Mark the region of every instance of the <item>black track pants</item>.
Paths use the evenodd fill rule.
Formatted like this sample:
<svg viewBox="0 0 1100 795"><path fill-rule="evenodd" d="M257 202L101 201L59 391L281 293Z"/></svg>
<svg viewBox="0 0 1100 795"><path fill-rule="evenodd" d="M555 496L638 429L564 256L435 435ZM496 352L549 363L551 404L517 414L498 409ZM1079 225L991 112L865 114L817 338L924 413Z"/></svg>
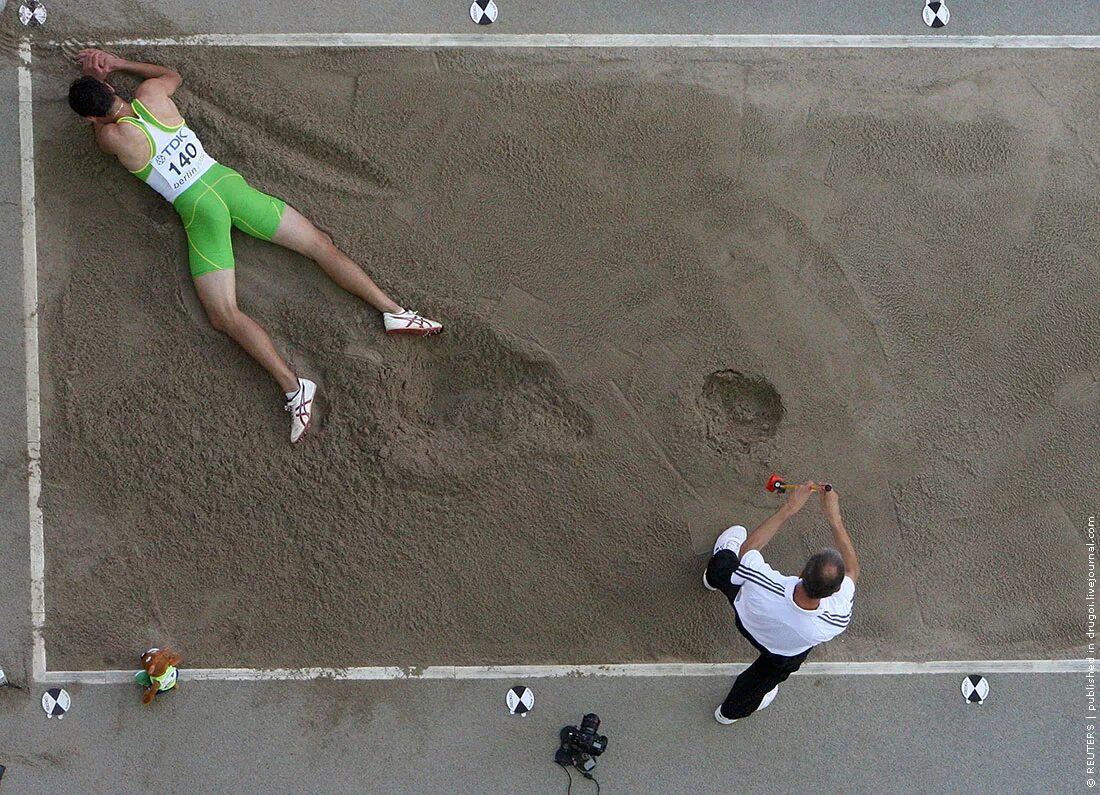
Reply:
<svg viewBox="0 0 1100 795"><path fill-rule="evenodd" d="M756 640L744 627L738 616L735 622L739 631L760 653L755 662L737 677L721 708L721 714L728 719L739 719L752 714L758 707L766 694L800 668L812 649L795 656L785 656L772 653ZM731 578L739 564L739 557L731 550L721 550L709 560L706 572L707 582L724 593L732 606L741 586L731 584Z"/></svg>

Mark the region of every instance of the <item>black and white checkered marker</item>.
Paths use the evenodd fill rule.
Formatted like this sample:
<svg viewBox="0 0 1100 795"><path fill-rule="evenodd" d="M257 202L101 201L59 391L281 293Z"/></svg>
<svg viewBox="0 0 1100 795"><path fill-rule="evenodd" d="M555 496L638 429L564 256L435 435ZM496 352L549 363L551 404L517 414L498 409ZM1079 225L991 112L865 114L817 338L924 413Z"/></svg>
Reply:
<svg viewBox="0 0 1100 795"><path fill-rule="evenodd" d="M534 702L534 693L530 688L523 686L514 686L508 692L506 696L506 701L510 714L525 716L533 708Z"/></svg>
<svg viewBox="0 0 1100 795"><path fill-rule="evenodd" d="M937 0L926 0L926 4L923 10L923 19L928 26L934 28L939 28L948 24L950 17L950 13L946 4Z"/></svg>
<svg viewBox="0 0 1100 795"><path fill-rule="evenodd" d="M67 713L71 705L71 699L69 693L65 690L61 688L50 688L42 695L42 707L49 718L56 717L60 719Z"/></svg>
<svg viewBox="0 0 1100 795"><path fill-rule="evenodd" d="M36 26L44 24L46 20L47 14L45 6L35 0L28 0L20 6L19 13L19 18L22 24L26 26Z"/></svg>
<svg viewBox="0 0 1100 795"><path fill-rule="evenodd" d="M961 687L961 691L963 696L967 702L980 704L983 703L989 692L989 687L988 682L982 675L972 674L967 676L962 680Z"/></svg>
<svg viewBox="0 0 1100 795"><path fill-rule="evenodd" d="M497 20L498 10L494 0L474 0L470 8L470 15L474 22L480 25L489 25Z"/></svg>

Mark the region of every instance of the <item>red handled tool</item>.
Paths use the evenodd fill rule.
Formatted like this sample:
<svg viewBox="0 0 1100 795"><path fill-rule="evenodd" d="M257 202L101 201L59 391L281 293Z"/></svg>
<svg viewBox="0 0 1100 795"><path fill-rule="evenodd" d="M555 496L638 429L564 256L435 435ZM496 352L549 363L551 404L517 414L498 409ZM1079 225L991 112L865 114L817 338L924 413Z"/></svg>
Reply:
<svg viewBox="0 0 1100 795"><path fill-rule="evenodd" d="M784 492L798 488L802 484L792 483L787 483L780 475L772 473L766 484L766 489L770 492ZM813 487L812 491L817 491L820 486L825 491L832 491L832 484L818 484Z"/></svg>

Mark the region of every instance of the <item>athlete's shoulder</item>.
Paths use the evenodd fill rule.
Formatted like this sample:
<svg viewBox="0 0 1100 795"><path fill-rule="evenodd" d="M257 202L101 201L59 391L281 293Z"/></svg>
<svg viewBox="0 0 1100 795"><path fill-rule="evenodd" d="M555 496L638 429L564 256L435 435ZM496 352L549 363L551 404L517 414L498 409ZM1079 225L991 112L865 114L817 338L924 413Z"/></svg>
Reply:
<svg viewBox="0 0 1100 795"><path fill-rule="evenodd" d="M121 128L125 126L113 123L96 124L94 131L95 139L100 149L105 152L111 154L115 154L126 139L127 137L125 130Z"/></svg>
<svg viewBox="0 0 1100 795"><path fill-rule="evenodd" d="M150 154L150 145L146 136L141 130L129 123L101 124L96 131L96 139L101 151L116 156L123 166L130 170L138 170L148 161Z"/></svg>
<svg viewBox="0 0 1100 795"><path fill-rule="evenodd" d="M149 80L141 84L135 92L135 97L147 111L163 124L173 126L182 122L183 118L177 106L173 100L155 80Z"/></svg>

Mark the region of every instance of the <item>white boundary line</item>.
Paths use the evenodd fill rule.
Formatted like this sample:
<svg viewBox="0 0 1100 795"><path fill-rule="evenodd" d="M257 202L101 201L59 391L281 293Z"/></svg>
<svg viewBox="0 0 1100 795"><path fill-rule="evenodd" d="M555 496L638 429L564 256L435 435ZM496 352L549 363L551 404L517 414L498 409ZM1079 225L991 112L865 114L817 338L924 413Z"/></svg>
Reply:
<svg viewBox="0 0 1100 795"><path fill-rule="evenodd" d="M286 33L282 34L204 34L176 37L115 39L104 42L100 46L215 46L290 47L424 47L556 48L563 47L588 48L690 47L701 48L971 48L1049 48L1100 49L1100 36L1084 35L1005 35L1001 36L905 35L750 34L433 34L407 33ZM49 44L78 46L96 42L54 41Z"/></svg>
<svg viewBox="0 0 1100 795"><path fill-rule="evenodd" d="M841 35L537 34L515 35L469 34L332 33L328 34L206 34L180 37L112 40L102 46L400 47L478 47L523 48L543 47L604 48L686 47L693 48L1012 48L1099 49L1100 36L957 36ZM31 606L33 633L32 679L44 683L120 684L133 682L133 671L47 671L43 631L45 620L43 518L39 503L41 491L40 399L37 310L37 266L31 66L31 48L26 40L20 45L19 104L21 151L25 332L27 383L28 485L31 559ZM363 681L392 680L461 680L526 678L735 676L748 666L739 663L666 663L658 664L462 666L265 669L232 668L184 669L180 678L195 681L304 681L320 679ZM999 673L1072 673L1089 671L1088 659L1002 660L903 662L808 663L797 674L810 676ZM77 44L54 41L53 46Z"/></svg>
<svg viewBox="0 0 1100 795"><path fill-rule="evenodd" d="M321 679L358 681L397 680L477 680L604 677L611 678L735 676L748 666L742 663L665 663L661 664L472 666L433 666L422 668L376 667L273 669L221 668L211 669L181 669L181 679L193 681L307 681ZM796 674L804 676L980 674L1076 673L1089 671L1090 661L1082 659L1059 660L996 660L909 662L819 662L806 664ZM42 681L46 683L124 684L133 682L134 671L109 670L105 671L54 671L46 673Z"/></svg>
<svg viewBox="0 0 1100 795"><path fill-rule="evenodd" d="M32 633L32 679L41 680L46 672L46 657L43 633L45 619L43 515L39 504L41 492L41 444L38 321L37 258L33 127L31 63L32 58L30 43L25 39L19 47L20 63L18 70L21 183L21 210L23 242L23 296L26 380L28 504L30 531L31 607Z"/></svg>

